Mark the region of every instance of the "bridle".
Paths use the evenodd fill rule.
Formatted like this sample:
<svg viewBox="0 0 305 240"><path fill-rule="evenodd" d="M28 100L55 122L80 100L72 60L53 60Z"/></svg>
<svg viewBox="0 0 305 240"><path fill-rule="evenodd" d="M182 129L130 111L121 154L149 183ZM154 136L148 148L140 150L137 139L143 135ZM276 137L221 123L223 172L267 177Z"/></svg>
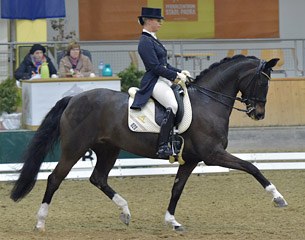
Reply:
<svg viewBox="0 0 305 240"><path fill-rule="evenodd" d="M266 103L266 98L268 87L269 86L265 87L263 97L259 97L259 95L263 81L261 79L261 75L265 76L268 80L269 83L270 78L263 70L266 64L266 61L262 60L261 60L256 72L256 73L251 80L250 80L245 88L245 90L250 89L248 98L243 98L243 95L242 98L244 103L245 103L247 111L245 112L249 115L253 110L254 112L255 108L257 102Z"/></svg>
<svg viewBox="0 0 305 240"><path fill-rule="evenodd" d="M246 98L242 97L233 97L213 90L203 87L200 86L194 83L194 79L189 77L189 80L188 85L195 88L196 90L214 100L226 106L234 109L238 111L244 112L248 114L255 110L255 106L257 102L261 102L265 103L266 102L266 98L259 98L258 96L259 86L261 86L261 75L262 75L270 80L270 76L264 72L263 72L266 62L267 61L261 60L259 65L254 76L252 78L248 83L245 89L251 88L250 89L250 96ZM222 100L224 97L233 101L238 101L245 104L246 105L246 109L242 109L237 107L235 107L227 103Z"/></svg>

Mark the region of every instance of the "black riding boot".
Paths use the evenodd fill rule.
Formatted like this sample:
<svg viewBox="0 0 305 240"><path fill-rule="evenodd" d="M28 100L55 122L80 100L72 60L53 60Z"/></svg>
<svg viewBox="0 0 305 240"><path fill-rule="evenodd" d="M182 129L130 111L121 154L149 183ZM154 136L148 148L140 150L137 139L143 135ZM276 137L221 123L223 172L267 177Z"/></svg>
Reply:
<svg viewBox="0 0 305 240"><path fill-rule="evenodd" d="M168 143L169 143L169 138L173 129L175 116L171 108L167 108L166 110L166 114L163 120L162 120L159 138L159 146L157 154L159 158L169 158L169 156L171 156L173 152Z"/></svg>

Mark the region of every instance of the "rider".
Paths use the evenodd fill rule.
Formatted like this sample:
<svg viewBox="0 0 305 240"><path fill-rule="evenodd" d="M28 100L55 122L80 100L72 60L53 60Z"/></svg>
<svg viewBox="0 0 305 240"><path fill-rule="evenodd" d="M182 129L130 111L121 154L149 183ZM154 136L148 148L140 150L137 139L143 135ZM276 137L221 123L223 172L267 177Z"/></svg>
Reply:
<svg viewBox="0 0 305 240"><path fill-rule="evenodd" d="M157 38L156 33L160 28L164 18L161 14L161 9L157 8L151 8L143 7L141 15L138 18L139 23L143 26L142 34L138 46L138 52L145 66L146 71L141 81L140 89L136 94L135 99L130 109L135 109L140 110L147 102L151 96L157 100L162 105L166 108L166 113L163 120L162 120L157 154L159 158L167 158L172 155L172 151L168 144L170 135L174 125L175 114L177 113L178 105L173 92L171 88L172 82L178 78L184 82L186 82L187 78L191 74L186 70L181 71L167 63L167 50Z"/></svg>

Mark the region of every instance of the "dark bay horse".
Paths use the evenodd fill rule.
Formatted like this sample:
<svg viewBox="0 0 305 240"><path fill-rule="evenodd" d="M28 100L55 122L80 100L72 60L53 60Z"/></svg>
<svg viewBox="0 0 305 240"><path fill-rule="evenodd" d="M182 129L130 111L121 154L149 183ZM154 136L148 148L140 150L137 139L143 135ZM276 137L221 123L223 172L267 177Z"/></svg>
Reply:
<svg viewBox="0 0 305 240"><path fill-rule="evenodd" d="M129 130L127 123L128 95L126 93L118 92L107 89L95 89L70 97L66 97L57 102L46 116L30 143L24 156L24 164L10 196L15 202L26 196L33 189L41 165L46 155L59 139L62 152L58 164L48 178L46 190L37 217L36 229L45 231L45 221L53 195L76 162L82 157L89 148L95 152L97 157L96 165L89 181L110 198L122 211L120 218L125 224L129 224L131 215L129 210L127 201L110 187L107 182L109 172L113 167L121 149L148 158L156 158L158 134L148 133L136 133ZM185 164L179 166L173 186L170 201L165 216L165 221L171 225L176 230L183 230L183 226L175 219L174 215L177 204L188 178L198 163L202 161L207 165L215 165L244 171L252 175L262 186L266 191L271 193L276 206L282 207L287 206L287 202L272 183L265 178L256 166L251 163L233 156L225 150L228 142L229 119L238 91L242 93L242 100L246 105L247 114L253 119L258 120L263 119L265 114L265 106L271 71L279 59L273 59L267 62L261 60L255 57L247 57L239 55L213 64L199 75L193 82L189 84L188 91L192 105L193 117L191 125L187 131L182 134L185 140L183 156Z"/></svg>

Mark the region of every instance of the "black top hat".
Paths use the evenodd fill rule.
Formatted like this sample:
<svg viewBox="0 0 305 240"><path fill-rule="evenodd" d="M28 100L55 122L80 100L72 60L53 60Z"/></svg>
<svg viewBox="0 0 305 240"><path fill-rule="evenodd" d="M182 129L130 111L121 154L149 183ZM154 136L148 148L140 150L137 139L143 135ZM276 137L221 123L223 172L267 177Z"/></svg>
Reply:
<svg viewBox="0 0 305 240"><path fill-rule="evenodd" d="M164 19L164 18L161 14L161 9L159 8L154 8L142 7L142 9L141 16L138 16L139 21L142 26L144 24L143 19L144 18L160 19Z"/></svg>

